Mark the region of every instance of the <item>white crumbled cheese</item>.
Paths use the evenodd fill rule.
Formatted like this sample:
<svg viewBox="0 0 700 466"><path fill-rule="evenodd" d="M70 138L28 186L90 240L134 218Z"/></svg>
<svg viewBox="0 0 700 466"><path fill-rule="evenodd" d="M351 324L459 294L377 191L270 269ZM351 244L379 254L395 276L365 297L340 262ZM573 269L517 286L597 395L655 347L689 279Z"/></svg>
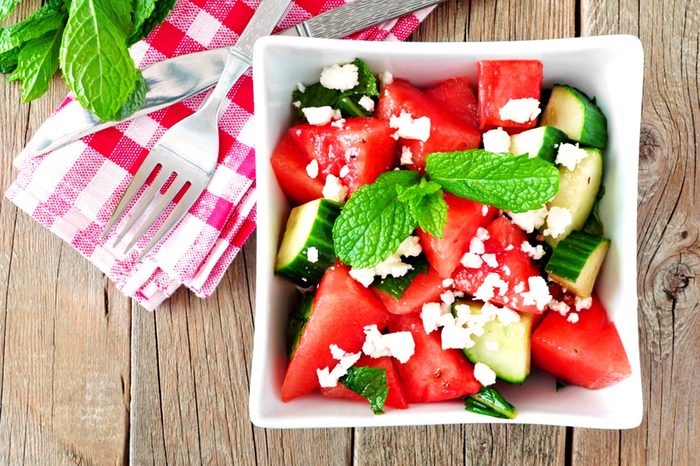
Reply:
<svg viewBox="0 0 700 466"><path fill-rule="evenodd" d="M299 101L295 101L291 104L296 108L300 108L301 106L301 102Z"/></svg>
<svg viewBox="0 0 700 466"><path fill-rule="evenodd" d="M411 149L405 146L402 146L401 153L400 164L403 165L409 165L413 164L413 155Z"/></svg>
<svg viewBox="0 0 700 466"><path fill-rule="evenodd" d="M331 388L337 386L338 378L331 376L329 368L326 367L322 369L316 369L317 375L319 382L320 387L327 388Z"/></svg>
<svg viewBox="0 0 700 466"><path fill-rule="evenodd" d="M373 99L366 95L364 95L359 99L358 104L368 112L373 112L375 108L375 104Z"/></svg>
<svg viewBox="0 0 700 466"><path fill-rule="evenodd" d="M555 161L556 164L563 165L569 170L574 170L578 163L585 159L588 155L587 151L579 147L579 144L562 143L558 147L557 155Z"/></svg>
<svg viewBox="0 0 700 466"><path fill-rule="evenodd" d="M501 128L493 129L482 134L484 150L496 153L508 153L509 151L511 142L509 134Z"/></svg>
<svg viewBox="0 0 700 466"><path fill-rule="evenodd" d="M304 93L306 89L305 85L300 82L297 82L297 87L299 91L299 92Z"/></svg>
<svg viewBox="0 0 700 466"><path fill-rule="evenodd" d="M329 123L332 121L334 114L334 110L329 106L325 106L321 107L306 107L302 109L302 111L309 124L314 125L321 126Z"/></svg>
<svg viewBox="0 0 700 466"><path fill-rule="evenodd" d="M515 311L507 307L498 307L497 310L496 316L499 321L505 325L508 325L512 323L516 323L520 321L520 315Z"/></svg>
<svg viewBox="0 0 700 466"><path fill-rule="evenodd" d="M523 98L519 99L510 99L499 111L499 115L500 119L505 121L508 120L518 123L525 123L535 119L541 112L540 103L537 99L531 98Z"/></svg>
<svg viewBox="0 0 700 466"><path fill-rule="evenodd" d="M493 268L497 268L499 264L498 263L495 254L482 254L481 258L487 265Z"/></svg>
<svg viewBox="0 0 700 466"><path fill-rule="evenodd" d="M454 293L450 290L448 290L441 294L440 295L441 301L446 304L450 305L455 302L455 298Z"/></svg>
<svg viewBox="0 0 700 466"><path fill-rule="evenodd" d="M475 235L479 240L484 241L485 241L491 238L490 237L489 231L482 227L478 227Z"/></svg>
<svg viewBox="0 0 700 466"><path fill-rule="evenodd" d="M339 129L344 129L346 120L343 118L341 118L336 120L331 123L331 126L335 127Z"/></svg>
<svg viewBox="0 0 700 466"><path fill-rule="evenodd" d="M318 250L317 248L312 246L307 249L307 253L306 253L308 261L312 263L314 263L318 262Z"/></svg>
<svg viewBox="0 0 700 466"><path fill-rule="evenodd" d="M431 121L428 117L422 117L414 119L410 113L404 111L403 110L399 116L392 115L390 119L390 127L397 130L393 135L397 138L412 139L416 140L427 141L430 135Z"/></svg>
<svg viewBox="0 0 700 466"><path fill-rule="evenodd" d="M391 356L397 359L402 363L406 363L415 352L415 344L411 332L405 331L392 333L384 335L380 333L376 325L363 327L366 338L362 350L365 354L373 358L377 358L385 356Z"/></svg>
<svg viewBox="0 0 700 466"><path fill-rule="evenodd" d="M489 341L484 343L484 345L487 350L492 351L497 351L500 349L500 345L499 342L495 341Z"/></svg>
<svg viewBox="0 0 700 466"><path fill-rule="evenodd" d="M496 382L496 375L494 371L487 365L481 362L477 362L474 367L474 376L477 381L483 386L487 386L492 385Z"/></svg>
<svg viewBox="0 0 700 466"><path fill-rule="evenodd" d="M342 118L342 114L340 110L338 109L334 109L333 116L333 120L341 120Z"/></svg>
<svg viewBox="0 0 700 466"><path fill-rule="evenodd" d="M322 193L323 197L340 202L344 202L348 189L341 183L340 179L329 173L326 178L325 184L323 188Z"/></svg>
<svg viewBox="0 0 700 466"><path fill-rule="evenodd" d="M407 272L413 268L412 265L402 262L401 256L408 257L414 257L420 255L422 249L418 236L409 236L400 244L395 253L391 254L388 258L373 267L365 268L351 268L350 272L350 276L367 288L373 281L375 276L379 276L385 278L390 275L394 277L399 277L404 276Z"/></svg>
<svg viewBox="0 0 700 466"><path fill-rule="evenodd" d="M482 240L475 236L471 239L470 243L469 252L473 254L483 254L485 251L484 244Z"/></svg>
<svg viewBox="0 0 700 466"><path fill-rule="evenodd" d="M567 317L567 321L573 324L577 323L579 321L579 317L578 313L574 312L571 312Z"/></svg>
<svg viewBox="0 0 700 466"><path fill-rule="evenodd" d="M572 213L566 208L562 208L557 206L553 206L549 210L547 217L547 228L543 231L543 235L550 236L555 239L563 234L572 221Z"/></svg>
<svg viewBox="0 0 700 466"><path fill-rule="evenodd" d="M504 265L502 268L503 271L506 276L511 276L511 270L509 266L508 265Z"/></svg>
<svg viewBox="0 0 700 466"><path fill-rule="evenodd" d="M495 288L499 288L499 295L503 295L507 292L508 284L502 280L497 273L489 273L482 284L477 290L474 295L475 298L485 302L487 302L495 297Z"/></svg>
<svg viewBox="0 0 700 466"><path fill-rule="evenodd" d="M537 260L541 259L545 255L545 251L542 245L532 246L528 241L524 241L521 245L521 251L522 251L529 255L532 259Z"/></svg>
<svg viewBox="0 0 700 466"><path fill-rule="evenodd" d="M471 348L475 344L471 338L472 332L468 329L454 324L454 320L452 324L443 326L441 333L441 341L442 349L460 349Z"/></svg>
<svg viewBox="0 0 700 466"><path fill-rule="evenodd" d="M484 217L488 215L489 209L488 205L483 205L481 211L482 216L484 216Z"/></svg>
<svg viewBox="0 0 700 466"><path fill-rule="evenodd" d="M341 169L339 173L339 177L342 178L343 178L349 174L349 169L347 165L344 165Z"/></svg>
<svg viewBox="0 0 700 466"><path fill-rule="evenodd" d="M481 257L477 254L467 252L461 258L460 262L464 267L474 269L478 269L482 267L483 261Z"/></svg>
<svg viewBox="0 0 700 466"><path fill-rule="evenodd" d="M382 85L385 86L390 84L393 83L393 76L391 72L388 71L384 71L379 74L379 80Z"/></svg>
<svg viewBox="0 0 700 466"><path fill-rule="evenodd" d="M359 359L362 353L347 353L336 345L330 344L329 348L334 359L338 361L338 364L330 371L328 367L321 369L317 369L317 375L320 387L330 388L336 386L339 378L347 374L347 370L355 364Z"/></svg>
<svg viewBox="0 0 700 466"><path fill-rule="evenodd" d="M524 305L535 305L541 312L548 305L552 298L549 292L549 289L545 280L540 276L532 276L528 278L529 291L521 293Z"/></svg>
<svg viewBox="0 0 700 466"><path fill-rule="evenodd" d="M324 67L321 74L320 82L323 87L336 90L345 91L353 88L359 84L359 71L357 65L350 63L349 64L341 65L336 64Z"/></svg>
<svg viewBox="0 0 700 466"><path fill-rule="evenodd" d="M560 314L565 317L568 313L569 313L570 309L569 305L562 301L557 301L559 300L552 299L549 304L549 309Z"/></svg>
<svg viewBox="0 0 700 466"><path fill-rule="evenodd" d="M509 245L505 247L505 251L510 251L514 249L514 246L511 244L509 244Z"/></svg>
<svg viewBox="0 0 700 466"><path fill-rule="evenodd" d="M314 179L317 178L319 172L319 168L318 163L316 159L313 159L306 167L306 173L307 173L309 177Z"/></svg>
<svg viewBox="0 0 700 466"><path fill-rule="evenodd" d="M507 212L515 224L528 233L532 233L536 228L540 228L544 224L548 211L545 205L542 208L521 213L517 213Z"/></svg>
<svg viewBox="0 0 700 466"><path fill-rule="evenodd" d="M362 347L362 352L367 355L376 358L392 355L390 351L387 347L383 339L384 336L380 333L376 325L364 326L364 332L366 336L365 341Z"/></svg>
<svg viewBox="0 0 700 466"><path fill-rule="evenodd" d="M448 288L454 285L454 280L451 278L447 278L442 281L442 284L443 288Z"/></svg>
<svg viewBox="0 0 700 466"><path fill-rule="evenodd" d="M513 289L514 293L518 294L523 292L525 288L525 286L523 282L521 281L516 284Z"/></svg>
<svg viewBox="0 0 700 466"><path fill-rule="evenodd" d="M584 298L586 299L582 299L576 295L575 300L575 305L576 311L579 311L583 310L588 309L591 307L592 303L592 297Z"/></svg>
<svg viewBox="0 0 700 466"><path fill-rule="evenodd" d="M443 314L443 310L440 303L431 302L423 304L421 311L421 317L424 329L427 334L431 334L430 333L438 328L440 319Z"/></svg>

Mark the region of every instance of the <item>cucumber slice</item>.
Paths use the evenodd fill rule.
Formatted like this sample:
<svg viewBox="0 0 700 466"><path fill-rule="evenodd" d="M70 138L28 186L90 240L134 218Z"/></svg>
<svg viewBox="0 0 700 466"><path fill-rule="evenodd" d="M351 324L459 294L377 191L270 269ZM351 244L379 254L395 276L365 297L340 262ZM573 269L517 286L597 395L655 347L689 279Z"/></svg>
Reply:
<svg viewBox="0 0 700 466"><path fill-rule="evenodd" d="M559 84L554 84L549 101L544 111L541 126L550 125L563 131L569 138L582 144L602 149L607 145L607 124L606 117L596 105L585 95L571 86Z"/></svg>
<svg viewBox="0 0 700 466"><path fill-rule="evenodd" d="M595 204L601 184L603 172L603 159L602 154L599 150L586 148L588 155L580 162L576 166L573 171L563 166L560 167L559 189L555 197L546 204L547 208L555 206L568 209L572 216L572 222L566 228L562 234L555 239L547 235L544 240L553 247L572 231L581 229L585 224ZM548 225L544 224L539 231L544 231Z"/></svg>
<svg viewBox="0 0 700 466"><path fill-rule="evenodd" d="M553 163L556 157L557 147L559 144L568 140L566 134L562 131L552 126L541 126L511 136L510 153L516 155L527 153L530 158L539 157L549 162Z"/></svg>
<svg viewBox="0 0 700 466"><path fill-rule="evenodd" d="M493 387L484 387L477 393L469 396L465 398L465 409L469 411L498 418L513 419L517 416L517 409L511 404Z"/></svg>
<svg viewBox="0 0 700 466"><path fill-rule="evenodd" d="M579 297L586 298L591 295L597 277L608 250L610 241L604 238L595 236L579 231L574 231L565 239L557 244L545 268L550 278L575 293Z"/></svg>
<svg viewBox="0 0 700 466"><path fill-rule="evenodd" d="M333 263L336 257L333 247L332 232L333 223L339 214L341 206L335 202L324 198L312 201L292 209L287 223L285 232L278 252L275 270L276 275L284 276L304 288L317 283L325 272Z"/></svg>
<svg viewBox="0 0 700 466"><path fill-rule="evenodd" d="M500 379L516 384L523 383L530 373L530 341L533 318L531 314L520 313L520 322L504 324L498 320L493 320L484 324L484 333L480 336L471 336L476 345L463 351L469 360L473 363L482 362L491 368ZM474 301L459 303L470 305L472 314L480 314L483 303ZM453 306L453 313L457 314Z"/></svg>
<svg viewBox="0 0 700 466"><path fill-rule="evenodd" d="M303 331L310 316L314 299L314 295L310 294L303 294L297 311L291 316L288 328L287 338L288 346L288 354L290 359L293 357L302 335Z"/></svg>

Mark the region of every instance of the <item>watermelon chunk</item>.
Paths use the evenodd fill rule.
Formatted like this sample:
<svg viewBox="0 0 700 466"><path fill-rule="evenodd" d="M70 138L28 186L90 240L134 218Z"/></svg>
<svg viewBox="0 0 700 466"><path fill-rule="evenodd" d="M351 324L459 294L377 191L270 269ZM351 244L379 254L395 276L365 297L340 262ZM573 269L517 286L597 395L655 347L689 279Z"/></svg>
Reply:
<svg viewBox="0 0 700 466"><path fill-rule="evenodd" d="M442 278L434 268L430 267L427 274L423 274L419 273L405 290L400 300L380 290L375 290L389 312L393 314L405 314L419 309L424 303L438 300L439 295L444 291L442 284Z"/></svg>
<svg viewBox="0 0 700 466"><path fill-rule="evenodd" d="M312 392L319 387L316 369L333 368L337 363L330 353L329 346L335 344L345 351L351 353L359 352L365 340L364 326L375 325L380 329L386 328L389 316L383 304L374 294L350 277L348 267L338 263L327 271L321 280L315 296L311 312L294 354L289 364L282 387L281 397L284 402Z"/></svg>
<svg viewBox="0 0 700 466"><path fill-rule="evenodd" d="M479 126L478 107L477 98L470 86L468 77L453 77L442 82L427 91L427 94L435 100L440 103L457 117L475 128Z"/></svg>
<svg viewBox="0 0 700 466"><path fill-rule="evenodd" d="M309 161L306 155L302 152L289 135L285 135L278 144L271 157L270 162L280 187L286 196L292 201L297 204L302 204L322 197L323 182L321 177L313 178L309 177L306 171L306 167Z"/></svg>
<svg viewBox="0 0 700 466"><path fill-rule="evenodd" d="M430 153L443 151L447 152L478 148L481 140L480 132L473 126L462 119L456 117L452 111L446 109L441 102L436 101L424 92L410 85L407 81L397 79L382 90L375 115L380 118L390 120L391 116L397 116L404 112L410 113L413 118L428 117L431 122L430 136L426 142L413 139L400 139L400 144L411 150L413 163L408 167L422 171L425 167L425 157Z"/></svg>
<svg viewBox="0 0 700 466"><path fill-rule="evenodd" d="M568 322L566 318L556 312L550 311L534 332L532 338L532 356L534 364L545 371L564 381L590 389L604 388L618 382L631 374L631 367L615 325L608 320L606 311L597 296L593 296L592 306L588 309L579 311L579 320L575 323Z"/></svg>

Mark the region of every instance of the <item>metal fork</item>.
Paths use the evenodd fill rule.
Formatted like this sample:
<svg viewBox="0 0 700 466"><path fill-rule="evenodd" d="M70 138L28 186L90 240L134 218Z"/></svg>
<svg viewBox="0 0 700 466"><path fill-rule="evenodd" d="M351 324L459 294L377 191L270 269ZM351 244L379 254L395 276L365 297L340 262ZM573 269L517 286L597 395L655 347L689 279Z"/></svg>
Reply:
<svg viewBox="0 0 700 466"><path fill-rule="evenodd" d="M126 255L161 216L180 192L184 190L181 198L136 260L140 261L163 238L175 227L200 196L213 176L219 154L218 118L222 103L229 90L250 65L250 58L232 48L220 80L207 100L198 111L177 123L165 132L149 153L129 184L101 235L101 241L123 215L153 172L158 171L154 179L131 209L133 214L121 229L114 242L115 248L138 223L138 229L123 251ZM171 177L172 181L161 196L157 196ZM143 218L148 209L150 214Z"/></svg>

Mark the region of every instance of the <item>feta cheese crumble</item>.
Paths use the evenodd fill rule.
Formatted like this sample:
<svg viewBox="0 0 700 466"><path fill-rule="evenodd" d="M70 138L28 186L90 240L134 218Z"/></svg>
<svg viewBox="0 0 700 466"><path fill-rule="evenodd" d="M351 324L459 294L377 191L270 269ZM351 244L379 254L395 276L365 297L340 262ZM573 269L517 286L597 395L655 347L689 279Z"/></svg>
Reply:
<svg viewBox="0 0 700 466"><path fill-rule="evenodd" d="M473 254L483 254L485 251L484 244L482 240L476 236L470 241L470 245L469 252Z"/></svg>
<svg viewBox="0 0 700 466"><path fill-rule="evenodd" d="M328 367L316 370L320 386L326 388L336 387L339 378L347 374L347 370L355 364L359 359L362 353L347 353L336 345L332 343L329 347L332 357L339 362L331 371Z"/></svg>
<svg viewBox="0 0 700 466"><path fill-rule="evenodd" d="M325 106L321 107L306 107L302 109L302 111L309 124L313 125L320 126L330 123L333 119L334 114L334 110L329 106Z"/></svg>
<svg viewBox="0 0 700 466"><path fill-rule="evenodd" d="M382 85L385 86L390 84L393 83L393 76L391 72L387 71L384 71L379 74L379 80Z"/></svg>
<svg viewBox="0 0 700 466"><path fill-rule="evenodd" d="M582 299L576 295L575 300L575 305L576 311L579 311L583 310L588 309L591 307L592 303L592 297L584 298L586 299Z"/></svg>
<svg viewBox="0 0 700 466"><path fill-rule="evenodd" d="M574 312L571 312L567 317L567 321L570 323L574 324L578 322L579 321L579 317L578 313Z"/></svg>
<svg viewBox="0 0 700 466"><path fill-rule="evenodd" d="M299 101L295 101L291 104L296 108L300 108L301 106L301 102Z"/></svg>
<svg viewBox="0 0 700 466"><path fill-rule="evenodd" d="M444 288L448 288L454 285L454 280L451 278L447 278L442 281L442 285Z"/></svg>
<svg viewBox="0 0 700 466"><path fill-rule="evenodd" d="M495 254L482 254L481 258L487 265L493 268L497 268L499 264L498 263Z"/></svg>
<svg viewBox="0 0 700 466"><path fill-rule="evenodd" d="M524 305L534 305L542 312L552 299L546 281L540 276L532 276L528 278L529 291L521 293Z"/></svg>
<svg viewBox="0 0 700 466"><path fill-rule="evenodd" d="M313 159L306 167L306 172L310 178L314 179L317 178L319 172L319 168L318 163L316 159Z"/></svg>
<svg viewBox="0 0 700 466"><path fill-rule="evenodd" d="M474 295L475 298L482 301L487 302L495 297L495 288L499 288L499 295L502 296L507 292L508 284L501 279L498 273L489 273L482 284L477 290Z"/></svg>
<svg viewBox="0 0 700 466"><path fill-rule="evenodd" d="M489 231L482 227L478 227L475 235L479 240L484 241L485 241L491 238L490 237Z"/></svg>
<svg viewBox="0 0 700 466"><path fill-rule="evenodd" d="M390 119L390 127L397 130L392 136L396 139L400 138L427 141L430 135L431 121L428 117L422 117L414 119L410 113L403 111L399 116L392 115Z"/></svg>
<svg viewBox="0 0 700 466"><path fill-rule="evenodd" d="M344 165L341 169L339 173L339 177L342 178L343 178L349 174L349 169L347 165Z"/></svg>
<svg viewBox="0 0 700 466"><path fill-rule="evenodd" d="M467 251L461 258L460 262L464 267L473 269L477 269L481 267L483 263L482 258L477 254L472 253Z"/></svg>
<svg viewBox="0 0 700 466"><path fill-rule="evenodd" d="M484 216L484 217L488 215L489 209L488 205L483 205L481 211L482 216Z"/></svg>
<svg viewBox="0 0 700 466"><path fill-rule="evenodd" d="M418 236L409 236L400 244L395 253L391 254L388 258L373 267L365 268L351 268L349 273L351 277L366 287L372 284L376 275L385 278L390 275L394 277L401 277L414 267L401 261L401 257L413 257L417 256L422 252L422 248L420 244Z"/></svg>
<svg viewBox="0 0 700 466"><path fill-rule="evenodd" d="M519 99L510 99L499 111L499 115L500 119L506 121L506 120L513 121L517 123L525 123L535 119L541 112L539 100L532 98L523 98Z"/></svg>
<svg viewBox="0 0 700 466"><path fill-rule="evenodd" d="M306 253L308 261L312 263L314 263L318 262L318 250L317 248L312 246L307 249L307 253Z"/></svg>
<svg viewBox="0 0 700 466"><path fill-rule="evenodd" d="M363 327L366 338L361 351L373 358L388 356L394 357L402 363L406 363L415 352L415 343L411 332L405 331L386 334L381 334L376 325Z"/></svg>
<svg viewBox="0 0 700 466"><path fill-rule="evenodd" d="M487 386L492 385L496 382L496 375L494 371L487 365L481 362L477 362L474 367L474 376L477 381L483 386Z"/></svg>
<svg viewBox="0 0 700 466"><path fill-rule="evenodd" d="M429 334L437 329L441 321L441 317L448 312L447 306L443 306L439 303L433 302L423 304L420 314L425 332Z"/></svg>
<svg viewBox="0 0 700 466"><path fill-rule="evenodd" d="M547 217L547 228L543 231L543 235L550 236L555 239L562 235L566 229L572 222L572 217L571 213L568 209L554 206L549 209Z"/></svg>
<svg viewBox="0 0 700 466"><path fill-rule="evenodd" d="M358 104L364 109L368 112L373 112L375 108L375 103L373 99L366 95L364 95L358 100Z"/></svg>
<svg viewBox="0 0 700 466"><path fill-rule="evenodd" d="M559 144L555 163L566 167L570 171L574 170L578 163L580 162L588 156L588 152L580 147L579 149L579 144L563 143Z"/></svg>
<svg viewBox="0 0 700 466"><path fill-rule="evenodd" d="M323 197L339 202L344 202L348 189L342 184L338 178L331 174L328 174L326 178L325 184L323 188L322 193Z"/></svg>
<svg viewBox="0 0 700 466"><path fill-rule="evenodd" d="M499 127L499 128L490 130L482 134L484 150L496 153L508 153L510 148L511 141L508 133Z"/></svg>
<svg viewBox="0 0 700 466"><path fill-rule="evenodd" d="M332 126L339 129L344 129L346 120L343 117L332 122L331 125Z"/></svg>
<svg viewBox="0 0 700 466"><path fill-rule="evenodd" d="M532 233L536 229L541 227L544 223L547 216L548 210L546 206L543 206L542 208L521 213L516 213L508 212L508 214L516 225L528 233Z"/></svg>
<svg viewBox="0 0 700 466"><path fill-rule="evenodd" d="M343 65L336 64L324 67L321 74L320 82L323 87L330 89L335 89L341 91L345 91L353 88L359 84L359 72L358 67L354 64L351 63Z"/></svg>
<svg viewBox="0 0 700 466"><path fill-rule="evenodd" d="M471 338L472 332L467 328L461 326L455 325L453 320L452 324L443 326L441 333L441 341L442 349L464 349L473 347L475 343Z"/></svg>
<svg viewBox="0 0 700 466"><path fill-rule="evenodd" d="M502 268L503 271L506 276L511 276L511 270L509 266L508 265L504 265Z"/></svg>
<svg viewBox="0 0 700 466"><path fill-rule="evenodd" d="M545 251L542 245L532 246L528 241L524 241L521 245L521 251L522 251L529 255L532 259L537 260L541 259L545 255Z"/></svg>
<svg viewBox="0 0 700 466"><path fill-rule="evenodd" d="M448 290L441 294L440 295L441 301L447 305L450 305L455 302L455 298L454 293L450 290Z"/></svg>
<svg viewBox="0 0 700 466"><path fill-rule="evenodd" d="M559 300L552 299L549 304L549 309L560 314L565 317L569 313L570 309L569 305L562 301L557 301Z"/></svg>
<svg viewBox="0 0 700 466"><path fill-rule="evenodd" d="M400 164L403 165L409 165L413 164L413 158L412 160L413 155L411 149L405 146L402 146L401 153Z"/></svg>
<svg viewBox="0 0 700 466"><path fill-rule="evenodd" d="M299 92L304 93L306 89L305 85L300 82L297 82L297 90L298 88Z"/></svg>

